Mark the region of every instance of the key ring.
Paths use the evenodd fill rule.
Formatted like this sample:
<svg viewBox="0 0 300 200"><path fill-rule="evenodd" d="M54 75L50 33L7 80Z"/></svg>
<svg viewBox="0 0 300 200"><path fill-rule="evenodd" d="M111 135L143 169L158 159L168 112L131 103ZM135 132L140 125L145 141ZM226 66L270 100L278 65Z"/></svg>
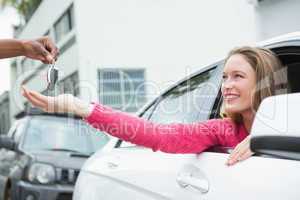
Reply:
<svg viewBox="0 0 300 200"><path fill-rule="evenodd" d="M55 65L55 63L54 63L51 65L50 66L47 73L47 80L48 84L47 89L49 90L53 90L55 87L55 85L58 79L58 74L59 70L58 69Z"/></svg>

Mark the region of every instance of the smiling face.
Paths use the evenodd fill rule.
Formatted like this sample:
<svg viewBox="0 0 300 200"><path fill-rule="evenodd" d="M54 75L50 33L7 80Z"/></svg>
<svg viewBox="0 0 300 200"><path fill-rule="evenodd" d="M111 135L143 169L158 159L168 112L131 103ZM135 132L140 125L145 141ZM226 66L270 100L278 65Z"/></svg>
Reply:
<svg viewBox="0 0 300 200"><path fill-rule="evenodd" d="M255 72L253 68L241 54L235 54L230 56L225 65L223 73L223 81L221 91L222 90L224 111L227 113L231 113L242 114L246 112L252 111L252 102L253 96L256 86L256 76Z"/></svg>

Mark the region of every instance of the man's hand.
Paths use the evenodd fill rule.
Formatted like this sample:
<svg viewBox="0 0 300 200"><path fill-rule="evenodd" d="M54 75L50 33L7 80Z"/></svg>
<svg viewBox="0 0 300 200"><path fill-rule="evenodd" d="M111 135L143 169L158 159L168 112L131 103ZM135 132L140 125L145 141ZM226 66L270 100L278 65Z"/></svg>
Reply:
<svg viewBox="0 0 300 200"><path fill-rule="evenodd" d="M58 49L53 42L49 37L43 37L35 40L26 40L22 41L24 52L24 54L23 55L29 58L39 60L46 64L53 63L57 60L57 57L59 53L59 51Z"/></svg>
<svg viewBox="0 0 300 200"><path fill-rule="evenodd" d="M7 58L19 56L26 56L26 57L34 59L39 60L46 64L52 63L56 60L59 53L58 49L49 37L43 37L33 40L29 40L7 39L0 39L0 58Z"/></svg>
<svg viewBox="0 0 300 200"><path fill-rule="evenodd" d="M254 154L250 149L250 136L247 136L242 142L238 144L230 155L228 159L226 164L230 166L230 165L234 165L236 163L240 161L242 161L250 157Z"/></svg>

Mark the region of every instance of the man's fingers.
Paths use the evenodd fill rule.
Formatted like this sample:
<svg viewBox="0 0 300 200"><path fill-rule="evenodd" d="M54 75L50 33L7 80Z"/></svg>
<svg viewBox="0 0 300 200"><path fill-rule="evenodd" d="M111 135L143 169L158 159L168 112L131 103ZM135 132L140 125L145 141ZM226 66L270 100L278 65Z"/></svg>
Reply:
<svg viewBox="0 0 300 200"><path fill-rule="evenodd" d="M45 48L49 54L47 57L47 60L52 63L56 60L57 60L57 57L59 53L59 50L52 41L51 38L47 37L43 39L45 40L44 45L45 43Z"/></svg>
<svg viewBox="0 0 300 200"><path fill-rule="evenodd" d="M41 52L44 58L42 61L48 63L46 64L53 63L55 60L52 55L51 55L49 51L47 51L43 46L43 50L41 50Z"/></svg>
<svg viewBox="0 0 300 200"><path fill-rule="evenodd" d="M54 46L49 49L49 50L54 59L56 60L59 54L59 49L55 46Z"/></svg>

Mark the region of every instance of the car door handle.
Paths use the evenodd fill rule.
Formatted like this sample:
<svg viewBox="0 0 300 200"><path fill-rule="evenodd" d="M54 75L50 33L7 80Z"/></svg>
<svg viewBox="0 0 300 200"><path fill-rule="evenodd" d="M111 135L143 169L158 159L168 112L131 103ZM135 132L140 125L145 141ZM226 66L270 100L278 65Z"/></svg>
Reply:
<svg viewBox="0 0 300 200"><path fill-rule="evenodd" d="M113 169L117 168L119 165L117 163L113 162L107 162L107 164L108 168Z"/></svg>
<svg viewBox="0 0 300 200"><path fill-rule="evenodd" d="M184 188L191 187L197 190L198 190L202 193L207 193L209 190L209 184L207 180L205 178L195 177L190 173L182 173L177 176L177 183L178 183L180 187Z"/></svg>
<svg viewBox="0 0 300 200"><path fill-rule="evenodd" d="M185 188L189 188L189 187L199 191L202 193L207 193L209 190L209 182L206 176L202 170L193 164L187 164L185 165L184 165L177 176L177 180L176 180L180 187Z"/></svg>

